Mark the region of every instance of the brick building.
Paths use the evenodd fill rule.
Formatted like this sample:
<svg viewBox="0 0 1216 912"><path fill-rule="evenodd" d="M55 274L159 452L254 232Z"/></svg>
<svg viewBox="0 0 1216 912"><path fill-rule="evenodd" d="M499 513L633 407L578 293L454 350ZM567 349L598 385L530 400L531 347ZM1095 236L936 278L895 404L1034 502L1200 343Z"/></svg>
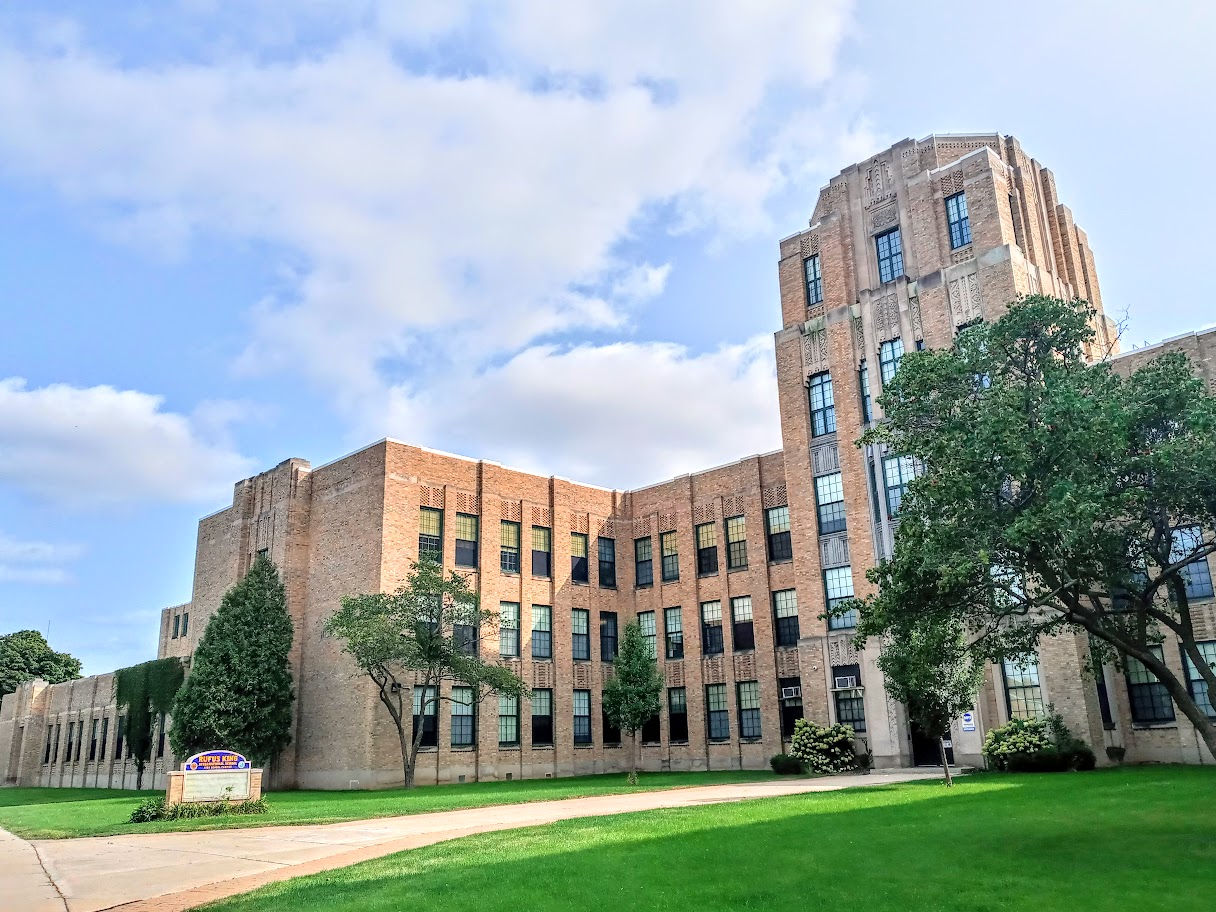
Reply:
<svg viewBox="0 0 1216 912"><path fill-rule="evenodd" d="M826 622L819 616L834 600L865 591L865 570L890 550L900 498L912 467L900 456L852 445L868 422L882 418L876 401L905 351L950 345L960 326L995 317L1019 294L1040 292L1102 304L1091 250L1067 207L1059 203L1054 178L1010 137L981 133L906 140L838 174L821 192L808 228L779 242L781 329L774 335L783 448L633 491L608 490L385 440L321 467L295 458L236 485L232 505L200 521L192 602L162 611L159 655L189 657L222 596L262 550L281 568L296 629L292 661L298 687L293 741L274 769L275 785L331 788L387 786L401 781L396 733L369 685L321 628L343 595L396 588L420 550L439 555L445 566L468 574L484 605L500 609L501 625L481 637L480 649L510 664L533 690L530 700L443 701L416 774L420 783L593 773L627 767L628 749L602 716L601 692L622 626L636 619L652 639L666 682L663 712L643 731L642 763L653 770L760 767L783 747L796 717L853 723L881 767L934 761L937 754L884 691L873 645L857 651L848 618ZM969 724L958 723L952 739L957 760L979 764L982 733L1015 713L1032 713L1050 701L1092 745L1126 745L1129 759L1210 760L1185 720L1132 718L1136 682L1120 682L1109 668L1101 687L1078 671L1089 660L1081 638L1061 636L1042 644L1037 665L992 669ZM115 715L107 675L50 687L35 681L4 700L0 718L0 763L5 781L26 784L131 785L130 764L117 759ZM1163 343L1192 353L1212 380L1216 331ZM1110 357L1118 348L1113 325L1100 315L1094 357ZM1152 355L1141 349L1120 357L1121 366ZM156 777L174 762L168 754L157 761ZM1205 608L1216 640L1216 614Z"/></svg>

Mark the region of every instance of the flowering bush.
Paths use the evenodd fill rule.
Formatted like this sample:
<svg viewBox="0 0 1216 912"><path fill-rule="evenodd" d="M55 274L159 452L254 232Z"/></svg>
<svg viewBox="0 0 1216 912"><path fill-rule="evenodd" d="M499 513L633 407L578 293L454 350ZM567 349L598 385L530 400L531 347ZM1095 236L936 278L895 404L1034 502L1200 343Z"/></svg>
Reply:
<svg viewBox="0 0 1216 912"><path fill-rule="evenodd" d="M999 770L1008 770L1010 759L1015 755L1032 755L1040 752L1054 750L1055 744L1046 720L1036 718L1032 719L1011 718L1005 725L992 729L987 733L983 746L983 752L993 766Z"/></svg>
<svg viewBox="0 0 1216 912"><path fill-rule="evenodd" d="M1012 719L1004 725L989 731L984 741L983 752L994 769L1016 772L1054 772L1072 770L1093 770L1097 759L1088 745L1072 736L1059 714L1053 713L1046 718L1026 719Z"/></svg>
<svg viewBox="0 0 1216 912"><path fill-rule="evenodd" d="M825 727L806 719L797 719L788 756L800 761L813 773L834 773L850 771L858 768L858 758L854 749L855 732L850 725L841 724Z"/></svg>

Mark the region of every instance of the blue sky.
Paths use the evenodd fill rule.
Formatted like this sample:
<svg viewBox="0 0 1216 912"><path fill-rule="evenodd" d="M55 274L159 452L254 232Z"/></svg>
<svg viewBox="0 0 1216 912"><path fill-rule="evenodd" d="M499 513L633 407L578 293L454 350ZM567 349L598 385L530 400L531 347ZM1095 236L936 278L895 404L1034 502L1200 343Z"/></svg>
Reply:
<svg viewBox="0 0 1216 912"><path fill-rule="evenodd" d="M1092 240L1108 311L1127 320L1127 342L1154 341L1212 323L1216 310L1190 280L1212 208L1210 89L1216 16L1207 5L1160 2L1146 21L1138 4L1023 2L1018 8L809 0L578 3L210 0L113 4L17 1L0 7L0 633L35 626L98 672L153 656L159 608L189 599L197 518L229 502L232 482L295 455L319 464L385 435L586 481L626 488L777 445L770 337L778 322L775 240L805 225L819 188L839 168L904 137L963 130L1011 132L1056 174L1061 193Z"/></svg>

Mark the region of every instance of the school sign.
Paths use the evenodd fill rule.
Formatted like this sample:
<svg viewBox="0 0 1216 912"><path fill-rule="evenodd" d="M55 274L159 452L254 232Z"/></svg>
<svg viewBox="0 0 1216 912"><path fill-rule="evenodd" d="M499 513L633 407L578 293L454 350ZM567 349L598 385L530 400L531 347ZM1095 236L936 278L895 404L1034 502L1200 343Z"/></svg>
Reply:
<svg viewBox="0 0 1216 912"><path fill-rule="evenodd" d="M186 760L181 771L170 772L166 798L168 804L222 801L242 801L260 798L262 770L252 768L252 764L242 754L227 750L212 750L195 754Z"/></svg>

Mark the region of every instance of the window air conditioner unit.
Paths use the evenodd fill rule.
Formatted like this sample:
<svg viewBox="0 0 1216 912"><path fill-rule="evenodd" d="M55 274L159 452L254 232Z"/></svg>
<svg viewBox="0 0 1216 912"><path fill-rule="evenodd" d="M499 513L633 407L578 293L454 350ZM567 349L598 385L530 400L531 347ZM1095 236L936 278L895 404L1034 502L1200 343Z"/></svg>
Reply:
<svg viewBox="0 0 1216 912"><path fill-rule="evenodd" d="M791 687L782 687L781 692L781 699L793 699L801 697L801 686L793 686Z"/></svg>
<svg viewBox="0 0 1216 912"><path fill-rule="evenodd" d="M857 678L854 676L840 676L834 678L834 689L838 690L857 689Z"/></svg>

